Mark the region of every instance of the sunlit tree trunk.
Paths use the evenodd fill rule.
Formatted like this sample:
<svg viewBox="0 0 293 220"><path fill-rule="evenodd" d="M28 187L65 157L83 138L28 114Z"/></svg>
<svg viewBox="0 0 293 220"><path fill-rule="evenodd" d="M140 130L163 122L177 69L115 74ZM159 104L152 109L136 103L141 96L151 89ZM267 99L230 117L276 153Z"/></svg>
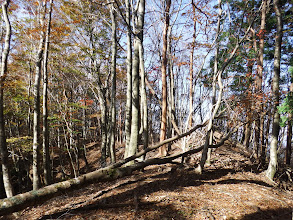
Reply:
<svg viewBox="0 0 293 220"><path fill-rule="evenodd" d="M101 163L102 167L106 166L106 151L108 144L107 138L108 136L108 131L107 126L108 122L107 117L107 109L106 92L104 88L103 87L100 77L98 76L97 84L98 92L98 96L101 114L101 157ZM99 72L98 67L94 68L96 69L97 73Z"/></svg>
<svg viewBox="0 0 293 220"><path fill-rule="evenodd" d="M165 140L166 136L167 120L167 75L166 75L168 59L167 60L167 55L168 35L168 31L170 20L170 14L171 0L166 0L165 13L164 11L165 20L165 24L163 34L163 40L162 61L162 66L161 70L162 74L162 108L161 123L160 138L160 142L164 140ZM162 156L166 156L167 152L167 150L166 145L163 145L159 150L159 154Z"/></svg>
<svg viewBox="0 0 293 220"><path fill-rule="evenodd" d="M144 149L146 149L148 145L149 140L148 135L148 107L147 102L146 83L146 76L144 64L144 53L143 40L143 36L141 36L142 38L140 41L139 49L140 65L141 83L141 98L142 108L141 110L143 119L142 117L143 138L143 141Z"/></svg>
<svg viewBox="0 0 293 220"><path fill-rule="evenodd" d="M36 69L35 70L34 95L33 128L33 190L35 190L39 189L40 185L40 151L39 153L41 143L40 142L40 86L42 67L42 63L44 50L45 40L45 35L44 31L41 31L40 41L35 60ZM42 2L42 3L40 11L41 15L40 23L41 29L43 28L45 16L46 6L46 1Z"/></svg>
<svg viewBox="0 0 293 220"><path fill-rule="evenodd" d="M4 108L3 101L3 97L4 81L7 74L7 66L8 56L10 51L11 31L11 26L10 21L8 15L8 8L10 1L11 0L7 0L2 3L2 12L6 27L6 31L4 49L2 53L1 67L0 84L0 152L2 168L3 181L6 195L8 197L12 197L14 193L13 188L11 182L10 173L10 169L8 159L8 153L6 140L5 129Z"/></svg>
<svg viewBox="0 0 293 220"><path fill-rule="evenodd" d="M173 130L178 128L175 115L175 93L174 78L173 65L171 57L172 57L171 46L171 38L169 41L168 49L169 57L169 97L169 117L171 122L173 126L170 129L170 137L174 136L175 132ZM169 34L169 39L170 37L170 35ZM179 131L178 135L180 133Z"/></svg>
<svg viewBox="0 0 293 220"><path fill-rule="evenodd" d="M109 144L110 152L110 158L112 163L116 162L115 143L116 123L116 67L117 47L117 36L116 31L117 27L116 22L116 14L115 9L113 4L112 2L109 6L110 10L110 14L112 25L111 23L112 34L111 38L112 44L112 49L111 70L111 79L112 83L111 102L111 112L110 133L110 140Z"/></svg>
<svg viewBox="0 0 293 220"><path fill-rule="evenodd" d="M278 108L279 104L279 95L280 89L279 85L280 75L280 71L281 49L282 39L283 33L282 35L283 28L281 11L280 4L280 0L274 0L273 2L274 10L276 15L277 25L277 31L275 39L274 65L274 73L272 90L273 96L273 102L274 106L273 107L274 111L273 122L272 137L270 147L270 160L268 168L266 172L267 177L271 179L273 179L277 169L278 161L277 163L278 156L277 151L278 143L278 139L280 127L279 128L280 119L280 115L277 108Z"/></svg>
<svg viewBox="0 0 293 220"><path fill-rule="evenodd" d="M263 97L262 89L263 73L263 64L264 44L265 28L266 24L267 2L267 0L263 0L262 3L261 17L261 21L259 35L259 47L257 59L257 65L256 84L255 82L256 89L255 93L261 97ZM262 155L263 150L262 149L264 146L264 135L263 131L264 127L264 116L262 112L263 112L263 99L260 99L260 104L257 109L258 116L255 122L256 122L255 138L255 142L257 146L257 152L260 156L261 161L263 161L264 155ZM255 49L257 50L256 46ZM260 155L259 153L260 150Z"/></svg>
<svg viewBox="0 0 293 220"><path fill-rule="evenodd" d="M219 45L219 41L220 40L216 39L216 46L214 62L214 67L213 74L214 72L214 77L212 85L212 109L214 110L216 103L216 75L218 71L218 63ZM221 1L218 1L219 10L218 14L217 29L217 36L219 36L220 32L221 19L222 13ZM206 163L208 166L211 162L210 160L211 158L211 153L212 149L210 147L207 152L207 156ZM213 141L213 130L211 127L211 130L209 140L209 145L212 145Z"/></svg>
<svg viewBox="0 0 293 220"><path fill-rule="evenodd" d="M127 155L128 157L135 154L138 147L139 129L139 120L140 122L139 111L140 106L139 103L139 46L138 39L134 39L134 47L132 75L132 106L131 129L130 140L129 145L126 150L128 151Z"/></svg>
<svg viewBox="0 0 293 220"><path fill-rule="evenodd" d="M127 33L127 94L125 112L125 129L126 143L126 147L128 147L129 146L131 126L131 112L132 94L132 47L131 28L130 5L130 4L129 0L125 0L126 10ZM128 152L129 151L125 150L125 158L128 157Z"/></svg>
<svg viewBox="0 0 293 220"><path fill-rule="evenodd" d="M192 0L193 16L193 36L191 46L189 69L189 78L190 82L189 89L189 125L190 129L192 127L193 119L193 97L194 93L193 88L193 66L194 52L196 36L196 25L195 10L195 6L193 1Z"/></svg>
<svg viewBox="0 0 293 220"><path fill-rule="evenodd" d="M135 17L135 23L133 24L135 27L134 34L135 32L134 41L134 52L132 62L132 107L131 128L130 143L126 150L128 150L128 156L131 156L135 154L138 148L139 134L139 123L140 119L139 114L139 110L140 106L139 101L139 77L140 61L140 57L139 53L141 44L142 44L144 23L145 7L145 1L141 0L138 5L137 13L137 17ZM133 163L133 161L129 163L128 164L128 165Z"/></svg>
<svg viewBox="0 0 293 220"><path fill-rule="evenodd" d="M48 16L48 21L46 33L46 39L45 46L44 57L43 88L43 161L44 177L44 181L45 185L47 185L51 184L51 171L50 162L49 141L49 136L48 115L48 60L49 44L51 25L51 20L52 10L53 0L50 1L50 6Z"/></svg>

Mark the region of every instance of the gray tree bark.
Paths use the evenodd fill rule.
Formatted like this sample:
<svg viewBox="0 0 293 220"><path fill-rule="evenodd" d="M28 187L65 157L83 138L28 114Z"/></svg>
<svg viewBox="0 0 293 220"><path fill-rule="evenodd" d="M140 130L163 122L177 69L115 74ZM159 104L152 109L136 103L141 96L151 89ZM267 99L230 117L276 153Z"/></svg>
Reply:
<svg viewBox="0 0 293 220"><path fill-rule="evenodd" d="M112 33L111 37L112 45L112 49L111 70L111 79L112 83L111 100L111 113L110 134L110 143L109 141L110 154L111 162L114 163L116 162L115 143L116 123L116 67L117 47L117 36L116 31L117 27L116 22L116 14L114 6L114 3L109 4L110 14L112 24L111 25Z"/></svg>
<svg viewBox="0 0 293 220"><path fill-rule="evenodd" d="M36 54L35 63L36 67L35 72L34 93L34 97L33 126L33 189L35 190L39 189L40 185L40 151L39 153L41 143L40 142L40 85L42 68L42 64L45 42L45 35L44 31L41 31L40 38L39 47ZM41 29L43 29L46 7L46 0L41 3L40 9L40 13L41 17L40 22Z"/></svg>
<svg viewBox="0 0 293 220"><path fill-rule="evenodd" d="M131 112L132 96L132 46L131 27L130 7L130 2L129 0L125 0L126 12L127 32L127 95L125 111L125 129L126 143L126 147L128 147L129 146L131 129L131 118L132 110ZM128 152L129 151L125 150L125 158L128 157Z"/></svg>
<svg viewBox="0 0 293 220"><path fill-rule="evenodd" d="M141 39L139 47L140 66L141 82L141 95L142 111L142 119L143 137L143 141L144 149L147 148L149 140L148 135L148 111L146 87L146 79L147 77L145 72L144 61L144 54L143 39Z"/></svg>
<svg viewBox="0 0 293 220"><path fill-rule="evenodd" d="M48 23L47 25L44 56L43 81L43 163L44 177L44 181L45 185L47 185L51 184L52 177L51 176L50 156L49 147L49 136L48 115L48 57L50 40L51 22L53 0L50 0L50 6L48 16Z"/></svg>
<svg viewBox="0 0 293 220"><path fill-rule="evenodd" d="M282 35L283 27L282 18L280 4L280 0L274 0L273 2L275 14L276 14L277 22L277 32L275 38L274 64L274 73L272 89L274 106L273 105L274 110L273 123L272 134L272 138L270 146L270 160L268 168L266 172L266 176L270 179L273 179L275 174L277 170L278 160L277 162L278 156L277 151L278 143L278 139L280 127L279 122L280 124L280 115L277 108L278 108L279 104L279 94L280 90L279 86L280 74L281 47L283 33Z"/></svg>
<svg viewBox="0 0 293 220"><path fill-rule="evenodd" d="M3 90L5 78L7 74L7 66L8 56L10 51L11 31L11 26L10 21L8 15L8 8L10 1L11 0L7 0L2 3L2 8L3 18L5 22L6 27L6 31L4 49L2 53L1 67L0 84L0 150L2 169L3 180L5 191L7 197L12 197L14 193L13 188L11 183L10 170L8 159L8 153L6 140L5 127L4 111L3 98Z"/></svg>
<svg viewBox="0 0 293 220"><path fill-rule="evenodd" d="M189 71L189 78L190 82L189 89L189 123L188 121L189 127L192 127L193 119L193 97L194 93L193 86L194 88L193 81L193 66L194 52L196 37L196 26L195 9L195 5L193 1L194 0L192 0L192 4L193 20L193 35L192 39L190 56Z"/></svg>
<svg viewBox="0 0 293 220"><path fill-rule="evenodd" d="M288 114L288 118L287 135L287 142L285 154L285 161L286 165L290 165L291 161L292 147L292 121L293 117L292 112L289 112ZM293 73L291 73L290 76L290 85L288 95L289 99L292 100L293 96Z"/></svg>
<svg viewBox="0 0 293 220"><path fill-rule="evenodd" d="M139 77L140 61L139 50L140 52L140 47L143 37L144 20L145 10L145 2L144 0L140 0L137 9L135 9L137 12L137 17L135 17L135 23L133 24L135 27L134 34L135 32L134 41L134 51L132 63L132 106L131 129L130 142L126 150L128 151L127 155L128 157L134 155L136 152L138 147L139 135L139 120L140 122L139 111L140 106L139 103ZM128 165L133 163L134 161L130 162Z"/></svg>

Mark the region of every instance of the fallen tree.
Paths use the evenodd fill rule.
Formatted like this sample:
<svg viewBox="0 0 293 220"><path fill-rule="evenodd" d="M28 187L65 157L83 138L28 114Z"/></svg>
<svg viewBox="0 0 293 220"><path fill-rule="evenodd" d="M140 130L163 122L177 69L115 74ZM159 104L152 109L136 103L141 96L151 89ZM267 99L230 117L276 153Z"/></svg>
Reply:
<svg viewBox="0 0 293 220"><path fill-rule="evenodd" d="M73 190L82 186L88 185L92 183L100 181L113 180L124 176L129 175L134 171L142 169L150 165L171 163L174 159L192 154L199 152L203 149L203 146L178 154L169 156L162 158L153 158L140 162L136 163L133 165L125 167L121 167L126 163L135 159L153 150L158 148L163 145L177 140L190 134L199 128L203 127L207 125L207 121L202 124L194 127L190 130L180 135L167 139L136 154L121 161L104 168L99 169L95 171L85 174L76 178L61 182L46 186L38 190L31 191L8 198L0 200L0 215L6 215L14 212L19 211L29 206L40 204L45 201L65 191ZM224 140L228 140L232 132L231 132L216 145L209 146L212 148L216 148L224 144Z"/></svg>

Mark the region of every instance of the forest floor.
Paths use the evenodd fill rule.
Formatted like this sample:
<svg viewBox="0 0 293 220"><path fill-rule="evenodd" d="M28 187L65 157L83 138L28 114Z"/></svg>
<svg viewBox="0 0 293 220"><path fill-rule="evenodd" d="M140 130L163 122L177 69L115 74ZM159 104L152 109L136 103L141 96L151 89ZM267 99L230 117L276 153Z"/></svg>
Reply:
<svg viewBox="0 0 293 220"><path fill-rule="evenodd" d="M101 220L114 219L143 219L147 220L158 219L163 220L172 219L176 220L193 219L276 219L292 219L293 203L293 190L289 187L285 190L268 180L262 172L256 172L257 168L247 157L243 156L240 149L228 146L224 146L215 150L212 155L211 163L202 175L195 173L194 164L198 162L199 155L193 155L190 161L183 167L173 164L148 166L144 171L137 171L132 175L109 182L95 183L83 188L60 195L49 200L41 205L28 208L18 213L17 219L97 219Z"/></svg>

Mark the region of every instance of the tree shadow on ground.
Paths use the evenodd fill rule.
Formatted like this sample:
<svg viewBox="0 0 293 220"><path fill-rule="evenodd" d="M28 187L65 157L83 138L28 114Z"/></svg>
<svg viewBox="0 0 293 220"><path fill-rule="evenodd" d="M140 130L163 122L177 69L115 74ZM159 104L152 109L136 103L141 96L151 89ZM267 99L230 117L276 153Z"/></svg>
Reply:
<svg viewBox="0 0 293 220"><path fill-rule="evenodd" d="M226 180L221 180L214 183L217 184L232 184L247 183L251 183L267 187L272 187L272 186L264 182L256 180L250 180L234 179L230 179Z"/></svg>
<svg viewBox="0 0 293 220"><path fill-rule="evenodd" d="M98 195L89 199L91 203L86 203L86 201L77 208L67 208L47 216L43 216L42 219L58 218L69 213L72 215L78 214L82 215L87 213L87 211L106 209L114 213L124 207L133 208L136 204L144 209L148 207L152 207L152 209L158 209L156 216L150 218L144 217L144 219L160 219L160 217L172 216L173 219L186 219L184 215L170 204L165 205L169 201L158 201L160 204L159 208L156 204L143 201L143 198L155 192L162 191L172 191L181 192L185 187L194 186L199 186L205 184L230 184L251 183L267 187L272 187L264 182L255 180L231 179L221 179L226 175L237 172L233 169L227 168L207 169L202 175L198 174L192 169L182 169L178 168L163 172L161 170L158 175L158 167L156 167L145 171L152 175L145 177L139 172L133 174L135 180L130 180L110 189L101 191ZM124 189L125 190L114 195L111 193L117 193L114 191L120 189ZM135 202L135 196L139 200Z"/></svg>
<svg viewBox="0 0 293 220"><path fill-rule="evenodd" d="M259 210L254 213L246 215L239 219L242 220L269 220L273 219L284 220L292 220L292 209L290 208L281 208L277 209L271 209L265 210L257 209Z"/></svg>
<svg viewBox="0 0 293 220"><path fill-rule="evenodd" d="M70 219L76 217L83 217L83 219L100 219L104 220L109 219L113 219L121 214L121 212L128 212L129 217L131 217L127 219L136 219L153 220L170 219L183 220L187 220L188 216L182 211L177 209L171 204L165 205L145 204L141 204L137 207L135 207L135 204L120 203L118 204L98 204L93 204L89 206L65 211L59 212L49 215L44 216L39 220L52 219ZM103 212L99 212L102 208Z"/></svg>

